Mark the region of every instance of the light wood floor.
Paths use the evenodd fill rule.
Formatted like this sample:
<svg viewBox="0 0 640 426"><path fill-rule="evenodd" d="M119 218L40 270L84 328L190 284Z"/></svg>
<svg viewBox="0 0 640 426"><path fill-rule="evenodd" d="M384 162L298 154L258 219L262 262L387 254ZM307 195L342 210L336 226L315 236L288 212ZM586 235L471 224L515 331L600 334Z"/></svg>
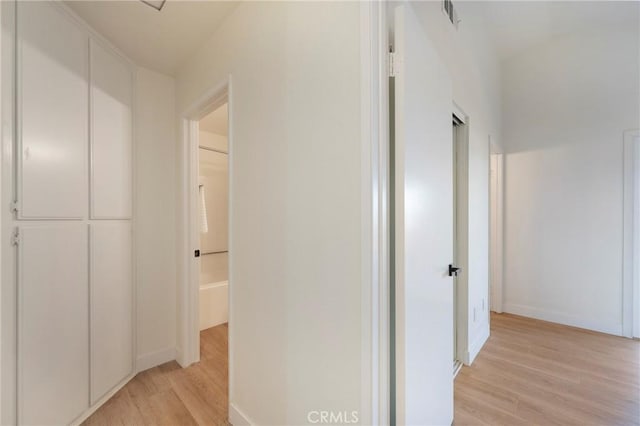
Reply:
<svg viewBox="0 0 640 426"><path fill-rule="evenodd" d="M640 425L640 342L632 340L506 314L491 314L491 337L472 365L461 370L455 382L455 425L584 425Z"/></svg>
<svg viewBox="0 0 640 426"><path fill-rule="evenodd" d="M506 314L492 314L490 338L472 366L462 368L455 382L455 425L538 425L623 426L640 425L640 342ZM223 325L201 332L201 362L183 370L174 361L140 373L92 416L86 421L86 425L227 425L227 326Z"/></svg>
<svg viewBox="0 0 640 426"><path fill-rule="evenodd" d="M183 370L175 361L151 369L138 374L85 422L86 425L164 425L168 426L189 425L228 425L228 401L227 397L228 383L228 349L227 339L228 331L227 324L201 331L201 361Z"/></svg>

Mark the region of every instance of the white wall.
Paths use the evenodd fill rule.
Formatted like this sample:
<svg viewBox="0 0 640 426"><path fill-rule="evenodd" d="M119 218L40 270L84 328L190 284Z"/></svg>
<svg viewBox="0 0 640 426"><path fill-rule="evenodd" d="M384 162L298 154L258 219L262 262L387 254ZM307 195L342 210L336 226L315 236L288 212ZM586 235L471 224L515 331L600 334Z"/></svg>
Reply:
<svg viewBox="0 0 640 426"><path fill-rule="evenodd" d="M308 410L360 411L361 420L365 414L361 408L361 370L364 327L361 317L362 294L361 234L360 35L360 4L353 3L242 2L212 38L199 49L176 76L178 114L231 74L234 84L229 105L231 120L231 184L230 285L232 303L230 316L231 348L230 403L257 424L305 424Z"/></svg>
<svg viewBox="0 0 640 426"><path fill-rule="evenodd" d="M505 285L505 311L616 334L621 334L622 280L623 130L640 127L639 36L637 26L628 30L613 28L605 33L588 33L564 37L520 53L504 63L504 139L507 150L506 162Z"/></svg>
<svg viewBox="0 0 640 426"><path fill-rule="evenodd" d="M199 130L199 145L202 146L226 152L228 152L228 140L226 136L218 134L209 131Z"/></svg>
<svg viewBox="0 0 640 426"><path fill-rule="evenodd" d="M135 87L136 103L135 127L136 195L135 227L136 232L137 318L138 324L137 347L139 368L147 368L162 362L174 359L176 340L176 223L174 210L166 207L175 204L176 173L175 152L175 87L173 78L142 68L138 68Z"/></svg>
<svg viewBox="0 0 640 426"><path fill-rule="evenodd" d="M456 4L462 21L457 32L442 11L440 2L415 2L414 7L421 19L427 34L431 39L448 69L453 85L453 100L469 117L469 184L468 264L468 357L471 362L489 335L488 295L489 286L489 136L492 142L499 145L501 141L501 117L500 72L499 61L485 31L487 23L482 20L481 5L475 5L471 2L460 2Z"/></svg>

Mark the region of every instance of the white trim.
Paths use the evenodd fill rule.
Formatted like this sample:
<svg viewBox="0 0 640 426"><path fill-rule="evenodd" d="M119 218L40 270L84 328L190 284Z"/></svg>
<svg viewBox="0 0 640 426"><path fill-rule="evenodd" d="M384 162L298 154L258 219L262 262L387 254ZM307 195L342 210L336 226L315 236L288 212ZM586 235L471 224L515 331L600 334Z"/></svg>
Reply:
<svg viewBox="0 0 640 426"><path fill-rule="evenodd" d="M228 422L233 426L250 426L257 424L254 422L239 409L234 403L229 403L229 417Z"/></svg>
<svg viewBox="0 0 640 426"><path fill-rule="evenodd" d="M489 301L489 309L500 314L503 310L503 291L504 269L504 155L499 147L491 143L491 137L489 137L490 150L489 185L489 203L490 207L489 218L489 243L490 265ZM495 185L494 180L491 174L492 169L491 162L495 161L496 168ZM495 192L495 205L493 195Z"/></svg>
<svg viewBox="0 0 640 426"><path fill-rule="evenodd" d="M149 353L143 354L137 357L135 364L135 370L136 374L159 365L172 361L176 359L176 349L173 347L169 347L161 350Z"/></svg>
<svg viewBox="0 0 640 426"><path fill-rule="evenodd" d="M91 406L80 415L79 417L72 421L71 426L78 426L80 425L93 414L105 403L127 384L130 380L134 378L136 373L134 373L128 376L106 393Z"/></svg>
<svg viewBox="0 0 640 426"><path fill-rule="evenodd" d="M466 124L467 122L468 117L464 112L458 105L456 102L453 102L452 109L452 113L456 118L462 122L462 124Z"/></svg>
<svg viewBox="0 0 640 426"><path fill-rule="evenodd" d="M475 340L469 345L469 350L465 354L465 358L464 363L467 365L471 365L479 353L490 336L490 327L488 322L481 327L481 332L477 336Z"/></svg>
<svg viewBox="0 0 640 426"><path fill-rule="evenodd" d="M361 176L362 258L361 264L362 270L362 314L361 383L362 390L360 420L364 424L389 424L390 387L389 380L389 284L389 225L388 208L389 186L389 145L388 124L389 114L387 49L386 12L386 2L364 2L360 4L361 26Z"/></svg>
<svg viewBox="0 0 640 426"><path fill-rule="evenodd" d="M0 370L1 379L0 388L1 399L0 404L0 424L17 424L17 356L16 337L17 333L16 320L16 280L15 273L16 257L14 248L9 244L13 231L14 215L6 208L14 199L14 150L13 139L15 135L14 81L15 75L14 59L15 37L15 13L16 3L12 1L2 1L0 5L2 9L1 71L2 83L1 101L2 137L2 174L0 180L2 192L2 201L0 205L0 215L2 222L2 236L1 240L2 263L1 272L2 276L1 297L2 302L0 324L1 359Z"/></svg>
<svg viewBox="0 0 640 426"><path fill-rule="evenodd" d="M543 309L525 305L509 303L507 302L503 304L504 312L512 314L541 320L595 331L620 336L622 329L622 323L615 324L598 322L592 320L568 315L560 312Z"/></svg>
<svg viewBox="0 0 640 426"><path fill-rule="evenodd" d="M622 336L629 337L640 337L640 321L638 317L640 313L640 279L639 275L640 267L640 185L640 144L637 140L640 136L640 130L629 130L624 132L623 143L623 167L624 179L623 192L624 196L623 209L623 266L622 311Z"/></svg>
<svg viewBox="0 0 640 426"><path fill-rule="evenodd" d="M455 295L456 311L456 351L455 356L457 360L468 365L469 333L468 327L471 307L469 300L469 260L468 256L469 246L469 126L469 117L454 101L452 109L452 113L462 122L457 128L455 141L451 141L455 156L452 169L455 176L455 183L454 193L455 201L454 220L456 224L456 240L454 246L456 250L456 266L461 267L461 272L455 279L457 291Z"/></svg>
<svg viewBox="0 0 640 426"><path fill-rule="evenodd" d="M453 376L454 380L456 378L458 374L461 370L463 366L463 363L459 361L456 360L454 363Z"/></svg>
<svg viewBox="0 0 640 426"><path fill-rule="evenodd" d="M634 278L632 287L633 297L634 300L632 306L633 311L632 318L633 325L632 328L632 337L636 338L640 338L640 144L636 144L635 149L634 180L635 186L633 211L634 209L634 223L633 236L634 240L633 257L633 276Z"/></svg>
<svg viewBox="0 0 640 426"><path fill-rule="evenodd" d="M378 311L377 326L378 336L372 340L372 352L378 354L377 361L372 366L375 371L373 375L377 380L377 396L372 393L372 421L379 425L390 424L391 389L390 376L390 355L391 351L390 336L391 315L390 298L391 285L390 276L390 192L390 148L389 125L390 116L389 93L389 57L388 53L389 37L387 14L388 10L387 2L373 2L377 5L376 28L371 37L375 37L373 51L379 55L377 63L378 73L376 77L377 95L374 102L378 107L377 123L372 123L372 130L377 125L378 130L377 141L373 141L377 154L377 184L373 189L375 202L373 207L378 213L377 231L378 239L374 248L378 253L377 271L373 271L378 277L377 299L372 300L372 306ZM375 386L371 391L376 392ZM371 183L376 184L375 180Z"/></svg>

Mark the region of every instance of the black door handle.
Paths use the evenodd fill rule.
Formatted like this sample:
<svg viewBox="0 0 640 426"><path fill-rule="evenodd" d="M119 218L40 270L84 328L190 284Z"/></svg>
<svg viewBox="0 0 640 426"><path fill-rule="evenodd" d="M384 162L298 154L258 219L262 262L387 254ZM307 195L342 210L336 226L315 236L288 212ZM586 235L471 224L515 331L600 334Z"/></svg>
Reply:
<svg viewBox="0 0 640 426"><path fill-rule="evenodd" d="M451 264L449 264L448 271L448 275L451 276L458 276L458 272L459 272L461 268L457 267L455 267Z"/></svg>

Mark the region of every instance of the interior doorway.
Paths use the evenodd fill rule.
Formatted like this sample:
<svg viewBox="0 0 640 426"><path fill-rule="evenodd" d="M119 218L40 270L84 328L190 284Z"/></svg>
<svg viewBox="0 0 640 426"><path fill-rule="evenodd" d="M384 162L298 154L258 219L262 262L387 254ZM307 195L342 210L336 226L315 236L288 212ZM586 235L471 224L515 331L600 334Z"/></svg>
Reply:
<svg viewBox="0 0 640 426"><path fill-rule="evenodd" d="M228 104L225 103L200 119L198 125L198 207L197 218L199 226L200 255L199 294L199 332L218 326L226 327L228 320L228 210L229 202L228 153Z"/></svg>
<svg viewBox="0 0 640 426"><path fill-rule="evenodd" d="M216 385L207 387L207 402L219 409L210 411L211 416L225 423L228 419L229 387L229 348L228 344L229 300L229 161L228 102L225 101L197 121L196 148L197 179L192 190L197 191L197 208L192 214L193 223L197 223L199 248L195 250L195 260L199 265L199 273L195 279L198 288L197 321L199 341L198 368L206 372L203 382Z"/></svg>
<svg viewBox="0 0 640 426"><path fill-rule="evenodd" d="M467 277L468 215L468 160L467 156L468 150L468 118L455 104L452 116L452 154L453 210L453 266L454 270L453 274L453 369L454 377L458 373L465 361L467 343L467 295L468 281Z"/></svg>
<svg viewBox="0 0 640 426"><path fill-rule="evenodd" d="M229 419L229 401L232 391L229 380L233 370L232 354L233 350L233 274L232 270L233 240L232 222L233 212L233 139L231 78L205 92L201 97L182 113L182 183L183 187L182 216L183 253L180 272L183 283L178 292L178 317L176 361L183 367L199 362L198 370L206 372L207 380L213 380L216 384L207 391L212 410L211 415L222 423Z"/></svg>

